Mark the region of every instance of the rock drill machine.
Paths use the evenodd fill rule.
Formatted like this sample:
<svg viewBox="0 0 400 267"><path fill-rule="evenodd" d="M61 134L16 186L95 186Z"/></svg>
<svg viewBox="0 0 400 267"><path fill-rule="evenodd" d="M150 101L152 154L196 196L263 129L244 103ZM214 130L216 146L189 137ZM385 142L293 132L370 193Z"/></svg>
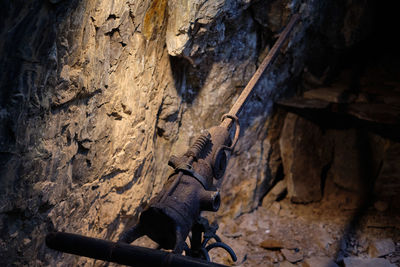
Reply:
<svg viewBox="0 0 400 267"><path fill-rule="evenodd" d="M138 223L132 228L122 234L117 242L113 242L69 233L57 232L49 233L46 237L46 243L48 247L60 251L126 265L139 267L144 266L225 266L210 262L209 251L214 248L219 247L225 249L230 255L233 261L236 261L236 256L232 249L222 241L216 233L218 226L208 222L201 214L202 210L216 212L220 206L220 193L214 183L223 177L228 162L229 154L234 148L239 138L240 128L238 116L256 84L266 68L272 64L282 46L299 19L299 15L294 15L239 97L228 113L222 116L220 125L210 128L201 134L184 155L171 157L168 163L174 170L167 180L159 194L150 200L149 204L140 215ZM135 246L129 244L143 235L147 236L159 245L159 250ZM190 247L185 242L190 235ZM234 133L230 132L234 127ZM216 240L210 244L210 240ZM181 255L185 250L185 256Z"/></svg>

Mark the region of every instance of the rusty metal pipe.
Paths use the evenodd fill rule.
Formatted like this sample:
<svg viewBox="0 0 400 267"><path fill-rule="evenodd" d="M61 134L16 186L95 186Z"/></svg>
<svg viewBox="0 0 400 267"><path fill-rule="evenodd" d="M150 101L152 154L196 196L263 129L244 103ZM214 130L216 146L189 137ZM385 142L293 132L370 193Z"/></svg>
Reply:
<svg viewBox="0 0 400 267"><path fill-rule="evenodd" d="M277 56L280 49L287 39L289 35L294 27L300 20L300 15L294 14L289 22L283 31L279 36L278 40L275 43L271 50L268 54L264 59L257 70L241 93L239 97L234 104L228 114L234 116L238 116L247 100L252 92L255 86L264 72L273 62ZM219 125L228 129L231 127L233 120L229 118L227 118Z"/></svg>
<svg viewBox="0 0 400 267"><path fill-rule="evenodd" d="M186 256L170 253L165 251L129 245L125 243L117 242L119 243L84 236L75 234L59 232L56 232L46 235L46 244L48 247L59 251L92 258L115 263L138 267L158 266L169 267L227 267L224 265L208 262L207 261Z"/></svg>
<svg viewBox="0 0 400 267"><path fill-rule="evenodd" d="M217 191L208 191L204 190L200 192L200 199L199 197L200 203L200 209L206 211L212 211L214 212L218 210L220 206L221 201L220 197L220 193Z"/></svg>

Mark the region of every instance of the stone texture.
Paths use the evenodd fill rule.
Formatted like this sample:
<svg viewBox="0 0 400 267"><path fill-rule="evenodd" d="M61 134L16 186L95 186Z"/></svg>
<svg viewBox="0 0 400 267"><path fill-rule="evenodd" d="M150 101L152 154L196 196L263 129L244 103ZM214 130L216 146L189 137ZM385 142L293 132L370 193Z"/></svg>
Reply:
<svg viewBox="0 0 400 267"><path fill-rule="evenodd" d="M274 202L270 207L271 212L272 212L277 215L278 214L279 214L281 207L279 203L280 202Z"/></svg>
<svg viewBox="0 0 400 267"><path fill-rule="evenodd" d="M340 103L344 103L348 101L348 99L345 91L348 89L345 85L333 85L330 87L324 87L311 90L304 92L303 97L307 99L313 99L322 100L327 102Z"/></svg>
<svg viewBox="0 0 400 267"><path fill-rule="evenodd" d="M383 148L381 163L382 165L380 171L377 176L375 183L374 190L374 194L383 199L386 199L392 203L391 205L393 210L398 210L400 207L400 187L399 180L400 168L398 159L400 155L400 144L386 139L379 139L379 141L376 141L377 137L375 135L372 140L375 140L374 145L374 150L377 150L379 148Z"/></svg>
<svg viewBox="0 0 400 267"><path fill-rule="evenodd" d="M287 249L283 248L285 249L281 249L281 252L284 256L286 260L292 263L295 263L300 261L303 260L303 256L302 252L301 252L297 250L291 250Z"/></svg>
<svg viewBox="0 0 400 267"><path fill-rule="evenodd" d="M298 266L287 261L283 261L285 262L280 262L279 265L281 267L291 267Z"/></svg>
<svg viewBox="0 0 400 267"><path fill-rule="evenodd" d="M270 208L273 203L287 190L286 181L280 181L271 189L273 190L269 191L262 201L262 206L266 208Z"/></svg>
<svg viewBox="0 0 400 267"><path fill-rule="evenodd" d="M383 201L376 201L374 204L374 208L378 211L383 212L387 210L388 208L388 203Z"/></svg>
<svg viewBox="0 0 400 267"><path fill-rule="evenodd" d="M315 244L319 246L319 248L323 251L329 251L330 246L334 243L334 239L332 237L324 228L325 227L319 227L319 229L316 229L315 234L312 235L312 239L314 240Z"/></svg>
<svg viewBox="0 0 400 267"><path fill-rule="evenodd" d="M315 124L299 116L292 113L288 113L284 125L280 139L280 147L284 171L288 189L288 195L293 202L304 203L320 200L322 196L321 187L323 168L329 163L332 149L329 139L325 138L321 129Z"/></svg>
<svg viewBox="0 0 400 267"><path fill-rule="evenodd" d="M395 251L395 245L392 239L382 239L380 240L375 240L371 241L368 248L368 252L371 258L375 258L385 256Z"/></svg>
<svg viewBox="0 0 400 267"><path fill-rule="evenodd" d="M168 153L171 144L154 141L159 116L168 119L168 113L178 109L178 94L175 89L168 54L164 51L162 37L148 41L142 33L135 30L142 21L147 5L117 1L111 2L89 1L85 2L65 1L51 8L43 1L33 1L24 6L15 3L10 6L17 13L7 18L9 41L21 44L11 54L7 68L16 68L12 73L15 80L12 85L2 81L2 101L5 92L11 96L19 94L16 101L2 102L2 108L7 109L7 118L14 140L1 140L6 158L2 163L1 178L4 182L1 189L0 206L4 233L1 238L8 243L0 249L2 267L13 263L17 265L55 266L60 255L46 248L43 241L45 234L53 229L78 233L110 239L114 239L137 212L136 208L145 203L161 186L167 170L155 163L165 161L160 151ZM93 261L64 254L62 262L66 265L91 265ZM17 113L19 118L13 123L9 122ZM176 123L171 129L172 134L179 127ZM25 237L30 237L31 242L26 242ZM7 43L1 49L7 49Z"/></svg>
<svg viewBox="0 0 400 267"><path fill-rule="evenodd" d="M262 25L269 28L273 31L277 31L288 22L287 18L291 11L291 9L297 9L300 3L297 1L280 0L276 1L269 1L263 0L261 1L257 1L252 7L254 14L255 20Z"/></svg>
<svg viewBox="0 0 400 267"><path fill-rule="evenodd" d="M366 259L353 257L347 257L349 258L344 258L344 266L347 267L393 267L397 266L395 264L391 264L388 260L381 258Z"/></svg>
<svg viewBox="0 0 400 267"><path fill-rule="evenodd" d="M328 257L322 257L324 256L319 257L315 256L316 257L306 258L304 261L302 266L305 267L338 267L338 266L333 260Z"/></svg>
<svg viewBox="0 0 400 267"><path fill-rule="evenodd" d="M267 240L263 240L260 244L259 243L260 247L267 249L280 249L284 247L284 243L279 240L273 239L265 239Z"/></svg>
<svg viewBox="0 0 400 267"><path fill-rule="evenodd" d="M291 13L301 12L304 21L296 28L294 38L282 48L282 54L267 74L259 82L241 117L242 132L240 141L229 163L228 171L222 185L223 206L220 215L236 216L255 209L280 174L280 148L278 142L284 114L270 117L274 100L294 91L291 81L301 74L314 43L321 43L327 33L332 46L324 45L318 52L355 43L352 36L363 29L361 23L347 23L344 33L343 26L349 15L341 3L320 4L313 1L250 1L244 0L180 1L176 0L50 1L4 1L0 15L0 179L0 266L97 266L101 264L90 259L60 254L46 248L43 241L46 233L55 229L115 240L122 231L133 224L148 200L160 190L169 172L166 164L171 153L182 153L201 130L217 124L220 118L232 105L275 39L275 35L288 20ZM323 29L323 13L336 11L335 21L342 21Z"/></svg>
<svg viewBox="0 0 400 267"><path fill-rule="evenodd" d="M362 161L362 157L360 156L358 139L356 129L351 129L346 131L334 131L332 135L334 139L334 159L330 170L330 174L334 182L339 186L343 188L357 192L361 191L363 188L362 173L362 169L364 165Z"/></svg>

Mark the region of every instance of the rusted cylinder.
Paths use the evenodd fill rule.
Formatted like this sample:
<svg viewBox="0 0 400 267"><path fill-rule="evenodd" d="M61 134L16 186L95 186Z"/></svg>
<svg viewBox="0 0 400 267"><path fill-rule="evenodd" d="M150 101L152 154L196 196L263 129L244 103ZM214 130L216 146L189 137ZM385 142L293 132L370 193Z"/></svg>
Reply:
<svg viewBox="0 0 400 267"><path fill-rule="evenodd" d="M46 245L50 248L63 252L77 255L130 266L141 267L157 266L172 267L224 267L224 265L208 262L200 259L196 259L186 256L170 253L165 251L129 245L125 243L119 243L84 236L75 234L59 232L54 232L46 235Z"/></svg>
<svg viewBox="0 0 400 267"><path fill-rule="evenodd" d="M218 210L220 206L221 201L220 197L220 193L217 191L210 191L203 190L200 194L200 209L206 211L212 211L214 212Z"/></svg>

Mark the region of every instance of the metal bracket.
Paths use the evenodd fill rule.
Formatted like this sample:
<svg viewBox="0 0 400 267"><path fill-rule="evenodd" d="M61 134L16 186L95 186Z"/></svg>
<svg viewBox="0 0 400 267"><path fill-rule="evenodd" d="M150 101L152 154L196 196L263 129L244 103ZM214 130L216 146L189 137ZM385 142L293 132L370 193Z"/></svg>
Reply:
<svg viewBox="0 0 400 267"><path fill-rule="evenodd" d="M232 261L237 262L237 257L235 253L231 247L224 243L221 239L216 233L218 228L218 224L214 223L210 225L207 219L203 217L199 217L195 225L192 229L191 248L185 251L189 256L199 257L204 259L210 262L211 260L209 255L209 251L214 248L220 247L221 248L228 252L231 257ZM209 244L207 243L213 238L216 242Z"/></svg>
<svg viewBox="0 0 400 267"><path fill-rule="evenodd" d="M194 178L202 185L205 190L208 190L207 185L206 187L207 182L205 178L195 171L194 171L193 167L189 164L183 163L185 164L180 164L180 165L176 167L173 174L176 174L180 172L181 171L185 174L190 176Z"/></svg>

